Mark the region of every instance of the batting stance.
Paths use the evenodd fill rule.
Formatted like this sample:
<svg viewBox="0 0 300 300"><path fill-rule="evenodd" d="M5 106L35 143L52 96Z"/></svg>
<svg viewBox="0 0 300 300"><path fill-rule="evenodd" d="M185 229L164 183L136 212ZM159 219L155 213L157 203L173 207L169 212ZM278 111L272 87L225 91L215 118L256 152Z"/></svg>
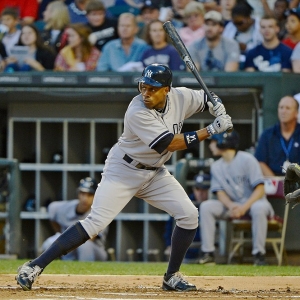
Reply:
<svg viewBox="0 0 300 300"><path fill-rule="evenodd" d="M140 94L133 98L125 114L124 123L124 132L117 142L110 151L106 160L101 180L95 194L90 214L83 220L76 223L63 232L49 248L37 258L19 267L16 279L19 285L25 290L30 290L34 281L42 272L47 265L57 258L76 248L95 236L111 223L116 216L135 195L152 205L170 214L177 222L172 236L171 253L167 270L164 276L162 288L165 290L190 291L196 290L196 286L186 281L179 272L180 267L186 252L194 238L198 222L198 212L182 187L168 171L164 164L171 156L174 151L186 149L195 145L214 134L223 132L232 127L231 117L226 113L223 103L214 107L207 102L207 97L203 90L193 90L182 87L178 88L172 88L172 71L167 67L160 64L152 64L145 68L138 83ZM194 114L208 109L212 115L216 117L213 123L202 129L192 132L181 133L184 120L190 117Z"/></svg>

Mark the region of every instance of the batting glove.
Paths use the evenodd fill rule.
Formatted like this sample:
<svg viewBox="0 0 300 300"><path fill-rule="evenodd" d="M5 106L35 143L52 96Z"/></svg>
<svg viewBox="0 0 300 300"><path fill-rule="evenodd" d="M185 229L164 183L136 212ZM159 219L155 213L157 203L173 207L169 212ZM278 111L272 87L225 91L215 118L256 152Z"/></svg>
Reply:
<svg viewBox="0 0 300 300"><path fill-rule="evenodd" d="M226 113L226 112L225 108L223 104L218 102L216 106L212 106L214 105L210 102L208 102L209 110L210 114L214 116L215 117L217 117L221 115L225 115Z"/></svg>
<svg viewBox="0 0 300 300"><path fill-rule="evenodd" d="M217 117L216 118L213 123L212 123L208 126L207 127L207 131L212 137L212 135L221 133L227 131L228 129L233 128L233 125L231 121L231 117L227 114L223 115L221 115Z"/></svg>

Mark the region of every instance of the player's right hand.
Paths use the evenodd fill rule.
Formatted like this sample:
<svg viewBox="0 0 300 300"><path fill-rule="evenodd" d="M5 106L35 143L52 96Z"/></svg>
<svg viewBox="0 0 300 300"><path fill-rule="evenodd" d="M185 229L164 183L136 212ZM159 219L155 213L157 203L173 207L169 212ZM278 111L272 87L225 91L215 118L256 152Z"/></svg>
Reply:
<svg viewBox="0 0 300 300"><path fill-rule="evenodd" d="M227 114L223 115L221 115L216 118L213 123L210 124L207 128L207 130L210 135L217 134L224 132L231 128L233 128L233 123L232 125L231 117Z"/></svg>

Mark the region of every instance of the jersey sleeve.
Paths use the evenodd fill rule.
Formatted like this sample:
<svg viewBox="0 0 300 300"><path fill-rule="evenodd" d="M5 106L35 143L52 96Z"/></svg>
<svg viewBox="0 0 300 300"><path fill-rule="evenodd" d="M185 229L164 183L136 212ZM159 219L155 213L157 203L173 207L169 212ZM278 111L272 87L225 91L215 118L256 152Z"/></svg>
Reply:
<svg viewBox="0 0 300 300"><path fill-rule="evenodd" d="M248 171L246 172L249 176L249 182L253 190L257 185L265 183L264 182L264 178L258 160L251 154L247 153L246 155L247 155L246 159L244 160L246 169Z"/></svg>

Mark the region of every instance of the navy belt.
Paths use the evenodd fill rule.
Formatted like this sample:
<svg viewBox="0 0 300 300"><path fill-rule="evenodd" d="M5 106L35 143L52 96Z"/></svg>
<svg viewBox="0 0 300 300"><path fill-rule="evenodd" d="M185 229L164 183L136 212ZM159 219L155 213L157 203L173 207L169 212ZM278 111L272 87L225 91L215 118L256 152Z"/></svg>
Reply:
<svg viewBox="0 0 300 300"><path fill-rule="evenodd" d="M158 168L152 167L151 167L144 165L140 163L139 163L135 166L138 169L151 170L155 170ZM131 164L133 161L132 157L131 159L126 153L123 158L127 163Z"/></svg>

